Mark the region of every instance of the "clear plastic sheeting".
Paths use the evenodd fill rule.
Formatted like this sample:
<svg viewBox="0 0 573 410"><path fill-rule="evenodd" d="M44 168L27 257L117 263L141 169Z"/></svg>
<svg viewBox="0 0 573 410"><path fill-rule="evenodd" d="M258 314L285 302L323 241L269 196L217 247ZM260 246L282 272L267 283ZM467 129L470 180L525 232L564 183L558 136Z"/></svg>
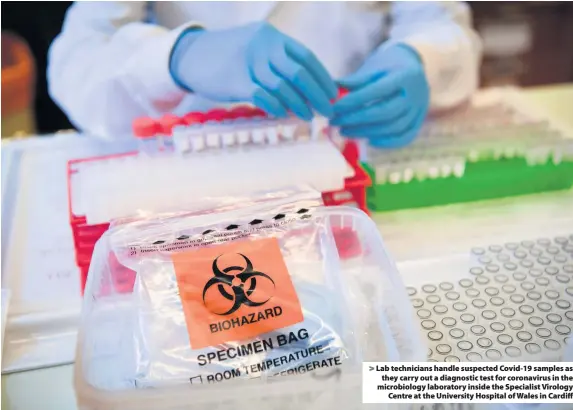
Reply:
<svg viewBox="0 0 573 410"><path fill-rule="evenodd" d="M416 261L401 265L401 270L421 327L429 340L428 360L442 362L495 362L530 361L534 362L567 361L565 346L570 343L573 320L573 235L564 234L552 237L534 238L475 246L471 249L470 256L463 255ZM420 271L426 272L426 276L418 275Z"/></svg>
<svg viewBox="0 0 573 410"><path fill-rule="evenodd" d="M86 288L77 354L75 384L81 409L226 409L259 408L288 409L342 407L347 409L361 408L361 370L363 361L424 361L427 351L405 289L374 223L362 212L352 208L309 206L295 197L290 200L268 200L245 207L199 215L179 214L117 224L102 237L96 246ZM117 265L134 272L132 282L117 279Z"/></svg>

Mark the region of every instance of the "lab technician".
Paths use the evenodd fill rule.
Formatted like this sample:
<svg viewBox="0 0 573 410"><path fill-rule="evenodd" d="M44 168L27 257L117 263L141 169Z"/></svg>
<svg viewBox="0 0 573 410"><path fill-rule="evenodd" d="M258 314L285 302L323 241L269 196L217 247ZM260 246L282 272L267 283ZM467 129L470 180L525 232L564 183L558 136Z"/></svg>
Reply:
<svg viewBox="0 0 573 410"><path fill-rule="evenodd" d="M429 110L449 108L466 100L477 87L481 48L478 36L473 32L469 7L462 2L170 2L111 1L107 2L76 2L68 10L62 31L50 48L48 74L50 94L81 131L111 139L129 135L131 122L135 117L170 112L177 114L206 109L218 104L249 102L280 118L289 111L306 120L318 113L325 116L347 136L367 138L374 146L394 147L406 144L414 138ZM350 92L332 105L338 86Z"/></svg>

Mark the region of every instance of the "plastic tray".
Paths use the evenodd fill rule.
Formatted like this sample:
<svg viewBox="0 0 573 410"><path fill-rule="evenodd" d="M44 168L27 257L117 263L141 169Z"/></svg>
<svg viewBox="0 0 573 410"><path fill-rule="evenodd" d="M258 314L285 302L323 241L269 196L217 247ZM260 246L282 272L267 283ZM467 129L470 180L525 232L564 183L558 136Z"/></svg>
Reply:
<svg viewBox="0 0 573 410"><path fill-rule="evenodd" d="M418 319L432 351L429 359L441 361L480 359L474 354L467 358L468 353L480 353L482 361L493 361L498 353L490 352L491 359L485 355L488 350L494 349L503 354L500 360L538 361L542 360L559 361L568 331L563 325L573 328L573 324L565 314L569 311L564 302L573 302L567 290L573 280L573 244L570 236L573 232L573 215L570 210L573 202L573 191L549 193L473 203L375 214L374 218L398 263L398 267L409 290L413 305L422 311ZM527 354L526 345L533 342L541 347L540 353ZM481 337L491 340L491 347L487 347L488 340L477 342ZM545 239L553 240L560 238L554 245L548 244ZM545 340L555 339L559 346L550 341L545 347ZM512 357L504 351L511 345L510 353L517 357ZM459 341L469 341L473 346L464 343L458 347ZM551 336L544 330L537 334L539 328L550 330ZM535 250L532 255L529 248L532 242ZM520 331L531 333L531 341L525 332L517 336ZM461 334L458 330L464 331L464 338L457 339ZM495 317L489 312L483 316L483 311L494 311ZM536 346L528 346L530 351L535 352ZM419 235L408 234L414 231L424 233ZM542 318L543 324L537 319L528 320L533 317ZM557 316L546 317L553 313L561 316L560 320ZM498 325L490 326L499 321L504 327ZM514 346L521 350L519 356Z"/></svg>
<svg viewBox="0 0 573 410"><path fill-rule="evenodd" d="M571 235L545 238L533 238L517 242L497 243L474 247L469 255L463 254L431 260L422 260L400 265L411 300L430 345L428 357L430 361L559 361L573 327L573 230ZM423 270L429 277L418 275Z"/></svg>

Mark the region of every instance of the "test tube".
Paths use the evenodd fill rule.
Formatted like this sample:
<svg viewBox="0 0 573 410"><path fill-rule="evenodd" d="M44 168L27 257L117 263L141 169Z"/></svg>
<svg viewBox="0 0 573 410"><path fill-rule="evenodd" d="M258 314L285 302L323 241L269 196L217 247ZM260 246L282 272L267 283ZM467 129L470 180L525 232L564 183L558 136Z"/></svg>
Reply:
<svg viewBox="0 0 573 410"><path fill-rule="evenodd" d="M185 123L187 124L185 136L185 140L181 139L181 144L189 144L191 151L196 152L201 151L205 146L205 129L204 124L206 121L206 114L199 112L190 112L183 117Z"/></svg>
<svg viewBox="0 0 573 410"><path fill-rule="evenodd" d="M237 141L239 145L243 145L248 143L250 138L250 133L248 127L249 120L251 117L255 109L252 107L244 105L234 107L231 111L231 117L236 130Z"/></svg>
<svg viewBox="0 0 573 410"><path fill-rule="evenodd" d="M287 119L282 122L282 135L286 140L307 139L312 137L312 129L311 123L301 119L293 115ZM316 128L317 130L320 128Z"/></svg>
<svg viewBox="0 0 573 410"><path fill-rule="evenodd" d="M186 125L182 118L172 114L167 114L160 118L161 129L161 133L159 141L159 151L173 151L173 128L179 125Z"/></svg>
<svg viewBox="0 0 573 410"><path fill-rule="evenodd" d="M295 135L295 139L307 139L311 138L312 130L311 123L303 120L297 117L292 120L295 122L296 126Z"/></svg>
<svg viewBox="0 0 573 410"><path fill-rule="evenodd" d="M319 116L315 116L312 121L310 125L311 133L311 139L313 140L317 140L321 138L324 134L324 130L326 129L328 125L328 121L325 117Z"/></svg>
<svg viewBox="0 0 573 410"><path fill-rule="evenodd" d="M465 161L463 157L459 156L460 157L454 157L453 160L454 160L453 173L455 177L459 178L463 177L463 176L465 172Z"/></svg>
<svg viewBox="0 0 573 410"><path fill-rule="evenodd" d="M195 151L201 150L204 145L203 128L203 124L205 121L205 114L198 112L191 112L183 116L183 121L186 126L179 127L175 127L173 133L174 147L176 152L183 153L190 150Z"/></svg>
<svg viewBox="0 0 573 410"><path fill-rule="evenodd" d="M222 129L221 138L223 147L227 147L235 145L237 139L235 131L236 121L236 113L230 110L225 112L225 114L222 119L221 124Z"/></svg>
<svg viewBox="0 0 573 410"><path fill-rule="evenodd" d="M281 121L281 135L284 139L289 140L293 140L295 137L296 130L297 126L295 120L292 118L288 118L288 119Z"/></svg>
<svg viewBox="0 0 573 410"><path fill-rule="evenodd" d="M172 134L173 136L173 147L175 152L182 154L190 150L190 143L188 133L188 127L182 125L178 125L173 128Z"/></svg>
<svg viewBox="0 0 573 410"><path fill-rule="evenodd" d="M138 148L139 152L145 155L154 155L157 151L157 141L156 137L160 130L159 124L154 119L143 117L145 118L139 118L134 121L132 125L134 135L138 140Z"/></svg>
<svg viewBox="0 0 573 410"><path fill-rule="evenodd" d="M275 145L279 143L279 121L270 118L265 121L264 120L265 125L266 141L269 145Z"/></svg>
<svg viewBox="0 0 573 410"><path fill-rule="evenodd" d="M268 117L266 113L262 110L257 108L253 111L251 115L252 125L252 139L253 143L257 144L261 144L265 142L265 122Z"/></svg>
<svg viewBox="0 0 573 410"><path fill-rule="evenodd" d="M210 111L206 115L206 138L206 146L212 148L220 148L222 141L222 132L224 123L228 120L228 114L227 110L223 109L215 109Z"/></svg>

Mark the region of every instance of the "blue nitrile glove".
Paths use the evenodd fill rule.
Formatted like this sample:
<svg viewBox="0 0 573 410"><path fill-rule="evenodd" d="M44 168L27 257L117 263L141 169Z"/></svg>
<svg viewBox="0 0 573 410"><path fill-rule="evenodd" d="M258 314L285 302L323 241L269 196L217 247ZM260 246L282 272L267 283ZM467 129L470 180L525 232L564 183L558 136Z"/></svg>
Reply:
<svg viewBox="0 0 573 410"><path fill-rule="evenodd" d="M327 71L311 51L293 39L282 33L266 22L259 22L236 28L216 31L190 30L181 35L174 47L170 63L170 72L175 81L183 88L214 101L225 102L251 102L275 117L286 117L289 110L302 119L309 120L313 117L312 109L329 118L333 113L330 101L337 96L337 88Z"/></svg>
<svg viewBox="0 0 573 410"><path fill-rule="evenodd" d="M341 133L349 137L368 138L372 146L391 148L403 146L411 142L417 134L428 111L430 93L423 65L416 51L406 45L400 44L386 45L380 47L363 65L358 71L338 82L340 86L347 89L349 93L334 104L335 117L330 123L341 128Z"/></svg>

